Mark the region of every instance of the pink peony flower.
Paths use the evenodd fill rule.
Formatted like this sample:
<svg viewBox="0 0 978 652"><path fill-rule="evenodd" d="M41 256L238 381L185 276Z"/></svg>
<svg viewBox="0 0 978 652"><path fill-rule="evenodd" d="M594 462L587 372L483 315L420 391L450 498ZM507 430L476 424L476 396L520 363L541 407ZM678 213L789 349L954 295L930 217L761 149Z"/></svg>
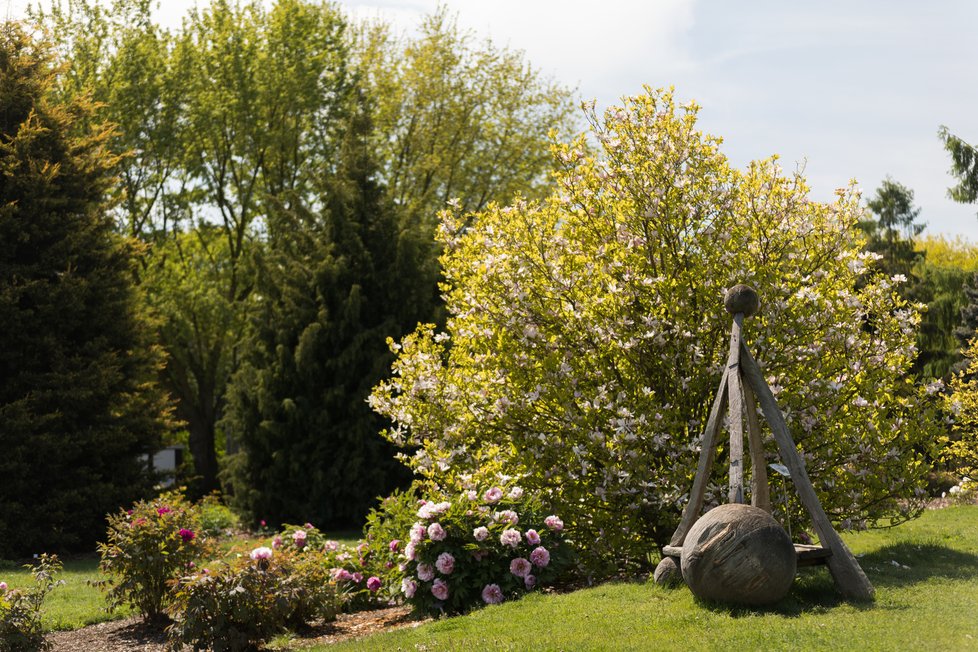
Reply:
<svg viewBox="0 0 978 652"><path fill-rule="evenodd" d="M403 578L401 585L401 590L407 599L413 598L417 590L418 586L417 582L410 578Z"/></svg>
<svg viewBox="0 0 978 652"><path fill-rule="evenodd" d="M527 542L531 545L539 545L541 540L539 533L535 529L531 529L526 531L525 535Z"/></svg>
<svg viewBox="0 0 978 652"><path fill-rule="evenodd" d="M442 552L437 559L435 565L438 571L445 575L448 575L452 573L454 569L455 559L449 552Z"/></svg>
<svg viewBox="0 0 978 652"><path fill-rule="evenodd" d="M441 579L436 579L431 588L431 593L439 600L446 600L449 594L449 588L447 583Z"/></svg>
<svg viewBox="0 0 978 652"><path fill-rule="evenodd" d="M531 574L527 574L524 578L524 582L525 588L529 590L535 587L537 581L535 576Z"/></svg>
<svg viewBox="0 0 978 652"><path fill-rule="evenodd" d="M516 512L512 510L502 510L504 511L497 512L494 516L495 519L500 522L505 522L511 525L516 525L519 520L518 516Z"/></svg>
<svg viewBox="0 0 978 652"><path fill-rule="evenodd" d="M510 572L515 576L523 578L529 574L532 569L532 565L526 558L519 557L512 560L510 564Z"/></svg>
<svg viewBox="0 0 978 652"><path fill-rule="evenodd" d="M424 540L427 535L427 529L423 524L419 523L415 523L412 527L410 531L410 541L417 543Z"/></svg>
<svg viewBox="0 0 978 652"><path fill-rule="evenodd" d="M405 557L409 560L415 560L416 556L416 544L414 541L410 541L405 547L404 553Z"/></svg>
<svg viewBox="0 0 978 652"><path fill-rule="evenodd" d="M428 502L420 507L417 513L418 518L429 519L447 512L451 506L451 502L442 502L436 503Z"/></svg>
<svg viewBox="0 0 978 652"><path fill-rule="evenodd" d="M400 544L400 540L396 539L393 539L389 544L389 550L392 552L396 552L399 548Z"/></svg>
<svg viewBox="0 0 978 652"><path fill-rule="evenodd" d="M272 549L267 547L257 547L251 551L250 558L254 560L266 560L272 557L273 553Z"/></svg>
<svg viewBox="0 0 978 652"><path fill-rule="evenodd" d="M265 528L266 526L267 525L265 520L263 519L261 520L260 521L260 526L261 528Z"/></svg>
<svg viewBox="0 0 978 652"><path fill-rule="evenodd" d="M194 539L196 535L193 531L185 528L181 528L178 533L184 543L188 543Z"/></svg>
<svg viewBox="0 0 978 652"><path fill-rule="evenodd" d="M331 571L331 576L333 580L338 582L343 581L349 581L353 579L353 575L350 572L343 568L333 568Z"/></svg>
<svg viewBox="0 0 978 652"><path fill-rule="evenodd" d="M377 576L372 576L367 579L366 585L368 590L372 593L375 593L381 588L382 584L381 580Z"/></svg>
<svg viewBox="0 0 978 652"><path fill-rule="evenodd" d="M473 501L477 500L478 496L477 492L474 490L468 490L465 494L466 497L469 501Z"/></svg>
<svg viewBox="0 0 978 652"><path fill-rule="evenodd" d="M354 572L351 577L354 582L359 583L363 580L363 576L362 573L358 572Z"/></svg>
<svg viewBox="0 0 978 652"><path fill-rule="evenodd" d="M487 584L482 591L481 597L486 604L500 604L503 600L503 594L501 589L498 584Z"/></svg>
<svg viewBox="0 0 978 652"><path fill-rule="evenodd" d="M305 546L307 537L307 533L303 530L296 530L292 536L294 542L297 547L301 549Z"/></svg>
<svg viewBox="0 0 978 652"><path fill-rule="evenodd" d="M501 544L511 546L509 547L515 548L520 544L522 537L519 531L514 529L505 529L500 537Z"/></svg>
<svg viewBox="0 0 978 652"><path fill-rule="evenodd" d="M550 529L554 531L561 531L564 526L563 521L558 517L554 515L549 515L551 516L546 517L544 521L546 526Z"/></svg>
<svg viewBox="0 0 978 652"><path fill-rule="evenodd" d="M519 487L512 487L508 494L508 498L512 500L519 500L524 494L524 490Z"/></svg>
<svg viewBox="0 0 978 652"><path fill-rule="evenodd" d="M163 506L157 509L158 516L162 516L173 511L172 510L172 509L167 506Z"/></svg>
<svg viewBox="0 0 978 652"><path fill-rule="evenodd" d="M420 563L417 567L417 574L419 578L423 581L431 581L435 576L435 572L434 567L430 564L424 563Z"/></svg>
<svg viewBox="0 0 978 652"><path fill-rule="evenodd" d="M334 540L327 540L324 544L324 550L328 552L337 551L340 546L339 542Z"/></svg>
<svg viewBox="0 0 978 652"><path fill-rule="evenodd" d="M304 528L309 529L313 529L314 526L310 523L308 522L304 524Z"/></svg>
<svg viewBox="0 0 978 652"><path fill-rule="evenodd" d="M6 582L4 582L0 581L0 591L6 591L8 588L8 586Z"/></svg>
<svg viewBox="0 0 978 652"><path fill-rule="evenodd" d="M489 530L485 527L479 527L473 530L473 535L476 540L481 542L485 540L489 535Z"/></svg>
<svg viewBox="0 0 978 652"><path fill-rule="evenodd" d="M530 555L530 561L536 566L542 568L546 567L549 563L550 559L550 552L544 547L540 546L533 550Z"/></svg>
<svg viewBox="0 0 978 652"><path fill-rule="evenodd" d="M283 543L281 536L277 535L273 538L273 539L271 544L273 549L277 549L281 547Z"/></svg>
<svg viewBox="0 0 978 652"><path fill-rule="evenodd" d="M441 541L445 539L447 535L444 529L440 524L436 522L430 525L427 530L428 536L434 541Z"/></svg>
<svg viewBox="0 0 978 652"><path fill-rule="evenodd" d="M503 493L501 489L497 487L494 487L485 492L483 499L488 503L495 503L502 499Z"/></svg>

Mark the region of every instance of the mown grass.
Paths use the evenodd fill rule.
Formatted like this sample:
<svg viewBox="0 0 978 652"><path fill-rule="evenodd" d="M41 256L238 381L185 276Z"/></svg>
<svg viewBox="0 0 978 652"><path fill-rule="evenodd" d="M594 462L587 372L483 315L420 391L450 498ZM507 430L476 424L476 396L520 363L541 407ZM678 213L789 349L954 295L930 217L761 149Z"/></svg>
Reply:
<svg viewBox="0 0 978 652"><path fill-rule="evenodd" d="M64 569L54 578L65 583L50 592L44 602L43 623L46 630L70 630L105 621L117 619L132 615L133 611L127 607L108 612L104 593L89 582L103 578L98 569L99 558L96 554L86 556L63 559ZM242 535L219 539L217 546L217 556L213 562L239 554L246 554L255 547L270 544L272 534L264 535ZM17 563L4 561L0 566L0 581L5 581L10 589L23 588L32 584L33 580L30 570ZM360 533L350 531L332 533L328 535L346 545L357 545Z"/></svg>
<svg viewBox="0 0 978 652"><path fill-rule="evenodd" d="M523 600L482 609L467 615L377 635L344 644L311 648L315 650L676 650L916 650L978 650L978 506L960 506L926 513L918 520L897 528L853 534L844 536L876 588L876 601L869 604L848 603L839 598L826 568L803 569L788 597L767 609L733 608L697 601L686 588L668 590L645 582L608 584L563 595L532 595Z"/></svg>

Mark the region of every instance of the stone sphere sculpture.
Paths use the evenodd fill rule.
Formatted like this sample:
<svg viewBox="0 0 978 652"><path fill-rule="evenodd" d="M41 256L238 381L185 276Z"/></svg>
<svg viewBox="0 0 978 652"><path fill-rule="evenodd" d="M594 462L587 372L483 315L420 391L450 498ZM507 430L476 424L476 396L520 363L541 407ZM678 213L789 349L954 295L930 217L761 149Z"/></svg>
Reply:
<svg viewBox="0 0 978 652"><path fill-rule="evenodd" d="M680 558L682 575L692 592L700 598L742 605L761 605L774 602L784 597L790 589L795 575L797 562L793 544L784 529L764 510L743 504L727 504L715 508L706 513L692 526L685 539Z"/></svg>
<svg viewBox="0 0 978 652"><path fill-rule="evenodd" d="M728 290L724 299L724 305L727 312L732 315L739 313L743 313L745 317L749 317L757 312L759 308L759 299L755 290L748 285L738 284Z"/></svg>

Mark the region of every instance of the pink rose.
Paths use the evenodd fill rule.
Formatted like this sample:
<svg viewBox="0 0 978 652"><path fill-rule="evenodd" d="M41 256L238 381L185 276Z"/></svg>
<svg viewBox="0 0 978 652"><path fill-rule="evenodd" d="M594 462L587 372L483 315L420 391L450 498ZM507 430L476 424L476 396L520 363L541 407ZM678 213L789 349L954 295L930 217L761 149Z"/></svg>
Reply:
<svg viewBox="0 0 978 652"><path fill-rule="evenodd" d="M551 516L546 517L544 521L546 526L550 529L554 531L561 531L564 526L563 521L558 517L554 515L549 515Z"/></svg>
<svg viewBox="0 0 978 652"><path fill-rule="evenodd" d="M380 579L376 576L372 576L367 579L366 585L368 589L371 593L375 593L381 588L382 584Z"/></svg>
<svg viewBox="0 0 978 652"><path fill-rule="evenodd" d="M324 544L324 551L337 551L340 546L339 542L334 540L327 540Z"/></svg>
<svg viewBox="0 0 978 652"><path fill-rule="evenodd" d="M531 563L527 559L519 557L512 560L510 566L510 572L517 577L525 578L529 574L532 569Z"/></svg>
<svg viewBox="0 0 978 652"><path fill-rule="evenodd" d="M428 536L434 541L441 541L445 539L447 534L443 527L437 522L430 525L427 530Z"/></svg>
<svg viewBox="0 0 978 652"><path fill-rule="evenodd" d="M352 574L352 578L355 583L360 583L363 579L363 574L359 572L355 572Z"/></svg>
<svg viewBox="0 0 978 652"><path fill-rule="evenodd" d="M501 489L497 487L494 487L485 492L483 499L488 503L495 503L502 499L503 493Z"/></svg>
<svg viewBox="0 0 978 652"><path fill-rule="evenodd" d="M431 588L431 593L439 600L446 600L449 594L449 588L447 583L441 579L436 579Z"/></svg>
<svg viewBox="0 0 978 652"><path fill-rule="evenodd" d="M535 529L530 529L525 532L525 537L527 541L530 545L540 545L541 539L539 534Z"/></svg>
<svg viewBox="0 0 978 652"><path fill-rule="evenodd" d="M544 547L540 546L533 550L530 555L530 561L536 566L542 568L546 567L549 563L550 559L550 552Z"/></svg>
<svg viewBox="0 0 978 652"><path fill-rule="evenodd" d="M266 560L271 558L273 554L272 548L264 547L259 547L252 550L250 554L250 558L254 560Z"/></svg>
<svg viewBox="0 0 978 652"><path fill-rule="evenodd" d="M307 537L307 533L303 530L296 530L292 536L294 543L297 547L301 549L305 546Z"/></svg>
<svg viewBox="0 0 978 652"><path fill-rule="evenodd" d="M435 566L439 572L445 575L448 575L452 573L454 569L455 559L450 553L444 552L439 555L436 561Z"/></svg>
<svg viewBox="0 0 978 652"><path fill-rule="evenodd" d="M503 602L503 594L498 584L489 584L484 587L481 594L483 601L487 604L497 604Z"/></svg>
<svg viewBox="0 0 978 652"><path fill-rule="evenodd" d="M281 536L277 535L273 538L272 543L272 545L271 543L273 549L277 549L281 547L283 543Z"/></svg>
<svg viewBox="0 0 978 652"><path fill-rule="evenodd" d="M429 581L433 579L435 575L435 571L432 565L425 563L419 563L417 569L417 574L419 578L423 581Z"/></svg>

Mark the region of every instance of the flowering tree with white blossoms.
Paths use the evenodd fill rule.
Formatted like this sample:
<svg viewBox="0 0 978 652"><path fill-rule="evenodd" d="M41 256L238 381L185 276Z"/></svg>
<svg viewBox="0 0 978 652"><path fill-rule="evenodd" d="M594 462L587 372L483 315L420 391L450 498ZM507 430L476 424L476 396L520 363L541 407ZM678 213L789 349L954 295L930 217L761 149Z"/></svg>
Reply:
<svg viewBox="0 0 978 652"><path fill-rule="evenodd" d="M926 457L934 440L930 399L905 375L913 358L917 308L898 297L892 280L869 270L855 226L861 212L855 188L840 189L832 205L811 201L802 175L784 173L772 158L735 171L719 150L720 139L696 131L697 105L678 106L671 91L649 89L599 118L589 109L590 131L565 144L553 144L555 189L545 202L492 206L476 214L446 211L440 231L448 319L444 333L427 324L391 347L398 355L391 378L376 387L370 403L395 423L387 436L396 443L419 448L407 458L416 473L443 484L485 467L522 475L521 484L558 510L591 561L622 567L645 561L652 546L668 540L689 493L703 428L727 355L730 318L721 307L725 289L740 282L755 287L762 301L761 312L745 323L745 337L776 395L827 513L846 527L910 518L920 506ZM719 454L711 495L719 501L726 456ZM776 462L776 448L768 435L767 455Z"/></svg>

